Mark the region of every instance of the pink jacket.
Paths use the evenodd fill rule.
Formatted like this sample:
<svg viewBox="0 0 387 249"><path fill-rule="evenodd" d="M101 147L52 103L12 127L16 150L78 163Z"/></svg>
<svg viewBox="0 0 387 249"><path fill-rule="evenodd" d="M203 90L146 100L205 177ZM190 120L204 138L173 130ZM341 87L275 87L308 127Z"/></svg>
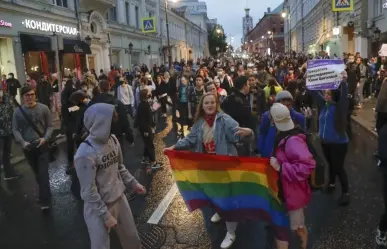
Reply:
<svg viewBox="0 0 387 249"><path fill-rule="evenodd" d="M280 177L282 185L283 193L286 204L289 211L299 209L304 207L309 203L311 196L311 189L309 183L309 178L315 167L315 161L312 154L309 151L306 141L306 136L303 134L299 134L288 138L285 145L285 139L281 140L276 150L276 157L281 166L281 172Z"/></svg>

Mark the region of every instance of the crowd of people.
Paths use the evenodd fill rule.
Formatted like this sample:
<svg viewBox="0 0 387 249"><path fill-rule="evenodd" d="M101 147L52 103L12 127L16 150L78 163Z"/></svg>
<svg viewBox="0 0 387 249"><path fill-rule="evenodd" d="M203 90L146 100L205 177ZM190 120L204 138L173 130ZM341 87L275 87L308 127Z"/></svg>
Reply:
<svg viewBox="0 0 387 249"><path fill-rule="evenodd" d="M311 199L311 188L309 178L316 166L316 161L311 152L307 140L309 132L318 134L323 152L329 167L329 177L326 192L333 193L336 189L336 176L339 180L341 194L338 200L340 206L350 205L350 190L344 163L352 133L350 118L356 108L362 108L367 98L374 96L379 99L376 105L380 168L387 167L387 147L382 138L387 138L386 82L384 75L387 64L386 58L361 59L360 55L344 54L342 59L346 65L346 74L337 90L311 91L306 88L307 62L315 57L291 54L272 57L252 57L245 59L226 57L218 59L210 58L178 63L170 68L155 65L150 70L144 65L136 68L130 73L125 73L113 66L107 76L102 69L98 77L94 70L86 70L80 79L74 75L68 75L59 86L56 74L50 76L50 82L44 74L37 82L28 77L23 87L12 73L2 79L0 93L0 135L2 147L2 163L6 181L21 177L10 164L12 138L22 146L28 163L34 172L39 188L39 202L43 211L49 209L51 202L48 167L50 161L49 149L52 139L54 114L61 120L60 130L66 137L68 166L66 172L72 176L72 193L85 202L85 220L88 227L92 248L109 248L109 230L115 226L124 248L140 249L141 245L125 193L126 188L132 191L131 199L137 194L143 194L147 191L124 167L123 154L131 148L123 146L135 142L131 125L138 130L144 145L142 165L149 172L162 168L163 164L156 159L154 138L157 122L166 120L167 114L171 113L173 122L179 124L179 141L168 149L183 150L220 155L239 156L256 156L270 158L270 164L280 175L281 197L288 211L291 229L299 236L303 248L307 247L308 231L306 227L304 211ZM236 239L237 223L225 221L228 229L220 248L230 248ZM387 212L382 218L376 239L379 245L387 245ZM24 104L18 108L15 97L18 88ZM277 249L288 248L288 242L276 240ZM215 213L211 218L211 222L217 223L223 218ZM387 197L387 178L385 177L384 193Z"/></svg>

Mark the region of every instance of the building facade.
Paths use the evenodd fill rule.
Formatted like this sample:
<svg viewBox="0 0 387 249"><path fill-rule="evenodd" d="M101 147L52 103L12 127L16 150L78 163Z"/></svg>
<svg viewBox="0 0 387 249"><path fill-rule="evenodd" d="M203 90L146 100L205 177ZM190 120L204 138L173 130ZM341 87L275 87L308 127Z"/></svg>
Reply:
<svg viewBox="0 0 387 249"><path fill-rule="evenodd" d="M168 9L168 17L169 25L170 41L172 56L172 60L180 62L182 60L196 60L196 59L204 56L205 47L207 42L207 32L203 29L194 23L185 18L185 12L177 11L173 9ZM163 49L164 60L166 61L168 56L167 43L167 37L165 15L165 8L161 8L160 28L160 32L161 36Z"/></svg>
<svg viewBox="0 0 387 249"><path fill-rule="evenodd" d="M284 4L285 22L285 44L286 50L304 53L317 54L322 51L326 52L331 56L335 55L340 56L344 53L354 53L358 52L364 57L370 56L373 46L377 51L377 47L372 44L378 44L382 41L375 41L375 31L380 30L385 32L385 17L385 12L383 9L384 0L353 0L353 10L337 12L333 10L332 1L316 0L286 0ZM383 39L383 34L380 39Z"/></svg>
<svg viewBox="0 0 387 249"><path fill-rule="evenodd" d="M387 43L387 0L369 0L373 3L368 6L368 14L367 27L369 31L369 53L373 56L377 55L382 43ZM380 31L380 35L376 35L379 33Z"/></svg>
<svg viewBox="0 0 387 249"><path fill-rule="evenodd" d="M246 34L245 48L248 52L262 55L270 55L274 53L285 53L284 30L284 20L281 15L281 13L283 8L281 4L273 11L269 8L253 29Z"/></svg>
<svg viewBox="0 0 387 249"><path fill-rule="evenodd" d="M91 53L90 48L86 42L81 38L76 8L74 2L68 1L65 6L61 5L57 5L57 2L48 1L10 0L4 0L0 2L0 74L14 73L21 83L24 84L27 74L37 80L42 73L48 75L57 72L61 69L62 73L75 71L81 73L83 69L87 68L87 56ZM60 64L60 68L56 68L55 55L56 47L60 48L59 58ZM57 37L60 42L54 43L51 41Z"/></svg>

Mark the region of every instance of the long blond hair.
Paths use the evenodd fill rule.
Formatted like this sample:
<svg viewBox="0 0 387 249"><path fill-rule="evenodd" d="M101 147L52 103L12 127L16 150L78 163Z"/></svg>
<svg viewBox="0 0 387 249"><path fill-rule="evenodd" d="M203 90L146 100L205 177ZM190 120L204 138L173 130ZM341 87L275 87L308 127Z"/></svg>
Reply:
<svg viewBox="0 0 387 249"><path fill-rule="evenodd" d="M208 96L212 96L215 98L216 104L216 113L222 112L221 108L220 107L220 102L217 93L207 92L205 93L204 93L200 100L200 101L197 107L196 106L195 122L204 117L205 115L203 108L204 98Z"/></svg>

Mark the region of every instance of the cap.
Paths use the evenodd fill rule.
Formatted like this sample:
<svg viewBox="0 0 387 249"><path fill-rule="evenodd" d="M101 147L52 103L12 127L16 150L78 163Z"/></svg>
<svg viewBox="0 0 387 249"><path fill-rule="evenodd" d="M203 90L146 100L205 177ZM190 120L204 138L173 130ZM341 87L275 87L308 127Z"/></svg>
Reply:
<svg viewBox="0 0 387 249"><path fill-rule="evenodd" d="M293 122L291 118L289 109L285 105L278 103L274 103L271 108L270 110L270 114L276 126L279 131L287 131L292 129L295 127Z"/></svg>
<svg viewBox="0 0 387 249"><path fill-rule="evenodd" d="M289 99L293 100L293 96L292 95L289 91L285 90L281 91L276 95L275 101L278 102L281 100L285 99Z"/></svg>

